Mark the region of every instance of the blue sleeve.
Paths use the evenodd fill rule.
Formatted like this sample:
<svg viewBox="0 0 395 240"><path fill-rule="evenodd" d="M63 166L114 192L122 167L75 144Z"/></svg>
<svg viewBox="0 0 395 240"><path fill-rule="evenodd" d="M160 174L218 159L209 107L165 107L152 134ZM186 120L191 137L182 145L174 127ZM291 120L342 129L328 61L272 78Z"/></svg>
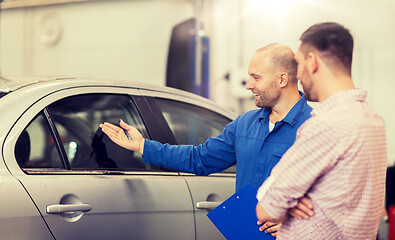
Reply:
<svg viewBox="0 0 395 240"><path fill-rule="evenodd" d="M234 140L236 125L236 120L227 125L222 133L218 136L214 138L210 138L203 144L197 146L189 145L178 145L162 144L156 141L150 140L145 140L144 146L143 161L144 162L167 168L181 172L193 173L197 175L206 175L223 171L236 163Z"/></svg>

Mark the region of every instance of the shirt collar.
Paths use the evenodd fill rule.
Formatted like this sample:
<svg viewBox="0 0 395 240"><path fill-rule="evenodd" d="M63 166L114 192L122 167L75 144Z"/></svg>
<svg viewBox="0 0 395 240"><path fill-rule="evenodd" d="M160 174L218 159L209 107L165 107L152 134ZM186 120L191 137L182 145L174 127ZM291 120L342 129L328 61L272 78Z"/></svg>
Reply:
<svg viewBox="0 0 395 240"><path fill-rule="evenodd" d="M269 108L262 108L258 117L258 122L261 122L263 120L269 120L269 115L271 111L271 109Z"/></svg>
<svg viewBox="0 0 395 240"><path fill-rule="evenodd" d="M288 125L290 125L294 127L300 118L302 114L304 108L307 103L304 97L304 95L300 90L299 93L301 97L298 101L292 108L285 117L285 118L280 121L290 124ZM260 115L258 119L259 123L262 119L269 120L269 115L271 111L271 108L264 108Z"/></svg>
<svg viewBox="0 0 395 240"><path fill-rule="evenodd" d="M311 113L313 117L314 116L321 114L325 112L326 112L332 108L344 103L344 102L351 101L358 101L362 102L366 100L367 92L366 90L356 88L354 89L346 90L338 92L332 95L322 102L318 104L318 106L313 109Z"/></svg>

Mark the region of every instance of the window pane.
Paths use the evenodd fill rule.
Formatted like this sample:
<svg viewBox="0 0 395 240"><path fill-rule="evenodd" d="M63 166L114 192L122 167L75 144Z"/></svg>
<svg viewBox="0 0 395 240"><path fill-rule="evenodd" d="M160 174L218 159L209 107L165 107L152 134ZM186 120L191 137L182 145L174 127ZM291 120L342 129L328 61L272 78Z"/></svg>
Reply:
<svg viewBox="0 0 395 240"><path fill-rule="evenodd" d="M192 105L176 101L161 99L157 99L157 103L177 140L178 144L186 144L197 145L205 142L208 138L218 136L223 130L226 124L227 124L231 121L223 116L209 110Z"/></svg>
<svg viewBox="0 0 395 240"><path fill-rule="evenodd" d="M39 113L35 118L22 133L19 137L16 144L15 149L15 156L18 163L21 168L63 168L60 156L53 137L51 132L47 121L43 113Z"/></svg>
<svg viewBox="0 0 395 240"><path fill-rule="evenodd" d="M231 120L221 115L206 109L186 103L181 103L181 102L163 99L157 99L157 103L163 114L178 143L178 144L197 145L204 143L209 138L218 136L224 129L225 125L229 123ZM231 167L223 172L235 172L235 167Z"/></svg>
<svg viewBox="0 0 395 240"><path fill-rule="evenodd" d="M109 122L113 124L118 125L120 119L135 127L147 138L147 134L145 128L136 108L133 103L130 97L126 95L106 94L86 94L86 95L72 96L61 100L49 106L49 110L52 116L69 160L72 169L117 169L140 170L148 170L152 168L151 165L142 163L142 157L139 153L127 150L113 143L101 130L99 125L104 122Z"/></svg>

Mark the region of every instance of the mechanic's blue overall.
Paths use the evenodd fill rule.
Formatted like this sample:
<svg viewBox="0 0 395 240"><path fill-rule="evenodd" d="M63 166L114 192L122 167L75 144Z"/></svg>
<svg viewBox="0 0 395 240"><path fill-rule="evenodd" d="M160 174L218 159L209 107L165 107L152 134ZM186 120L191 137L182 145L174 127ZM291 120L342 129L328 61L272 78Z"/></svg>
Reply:
<svg viewBox="0 0 395 240"><path fill-rule="evenodd" d="M205 143L198 146L186 145L176 145L162 144L156 141L150 140L145 140L144 148L143 161L148 163L182 172L193 173L197 175L207 175L211 173L218 173L236 164L237 168L236 173L236 191L247 184L251 184L257 190L269 175L272 169L288 149L295 141L297 129L310 117L310 113L312 109L307 103L301 92L301 97L284 119L276 123L273 130L269 133L269 120L270 108L264 108L256 110L252 110L239 116L225 127L223 132L218 136L213 138L209 138Z"/></svg>

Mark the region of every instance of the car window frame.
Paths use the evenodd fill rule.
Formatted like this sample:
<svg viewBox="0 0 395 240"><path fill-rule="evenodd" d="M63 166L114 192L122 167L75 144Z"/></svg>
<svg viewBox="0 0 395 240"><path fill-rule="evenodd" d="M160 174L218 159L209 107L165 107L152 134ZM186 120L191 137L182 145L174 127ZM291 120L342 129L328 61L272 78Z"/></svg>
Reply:
<svg viewBox="0 0 395 240"><path fill-rule="evenodd" d="M166 98L156 97L154 99L156 107L159 109L160 113L166 122L172 134L176 140L177 144L179 144L184 145L178 140L177 139L176 135L173 131L175 130L171 128L168 121L171 119L166 119L165 115L164 114L164 110L159 107L162 104L167 104L172 103L169 105L178 105L182 111L188 114L190 114L187 112L193 112L197 111L202 114L206 114L217 119L220 118L224 119L226 121L230 121L224 125L223 128L217 129L219 131L217 135L209 136L205 137L203 142L199 142L201 143L205 142L208 138L213 137L215 137L221 134L224 129L225 126L232 121L231 119L221 114L211 110L199 105L197 105L182 101L170 99ZM191 145L197 145L195 142L195 144L191 143Z"/></svg>
<svg viewBox="0 0 395 240"><path fill-rule="evenodd" d="M145 125L148 133L151 139L154 139L159 142L163 144L167 143L172 145L177 144L177 142L167 122L159 108L155 102L155 98L148 96L132 96L133 101L134 101L136 106ZM155 127L159 125L161 127Z"/></svg>
<svg viewBox="0 0 395 240"><path fill-rule="evenodd" d="M136 107L147 130L148 136L151 139L159 139L163 138L163 134L158 131L149 131L146 124L151 107L144 111L140 111L146 107L147 107L146 102L142 96L138 88L121 87L112 87L86 87L82 88L86 91L81 91L81 87L78 87L56 90L44 96L30 104L26 109L18 118L13 126L10 130L7 136L11 135L14 136L11 141L5 141L3 148L11 150L5 152L6 165L9 166L9 170L17 176L20 175L39 175L62 174L79 174L100 175L104 174L119 175L127 174L132 175L180 175L178 172L167 169L161 169L164 171L155 171L111 170L102 169L98 170L94 169L90 170L83 170L59 168L50 169L52 168L23 169L19 166L15 158L14 151L15 142L22 132L35 117L43 112L46 107L55 102L67 97L84 94L95 94L99 93L104 94L113 94L126 95L131 98ZM60 141L59 136L56 136L57 140L54 141ZM62 145L63 150L60 151L66 151ZM7 160L9 159L13 159L15 161ZM143 117L144 114L147 117ZM57 150L59 151L58 145Z"/></svg>
<svg viewBox="0 0 395 240"><path fill-rule="evenodd" d="M208 103L206 106L201 103L193 98L189 98L188 96L173 95L165 92L155 92L151 90L141 90L142 94L150 106L151 110L155 113L156 119L162 125L162 129L166 131L164 134L171 137L171 141L166 142L170 144L176 145L178 144L176 139L162 112L156 102L156 98L161 98L169 100L179 101L179 102L188 104L208 110L218 114L224 117L229 119L229 122L233 121L231 117L235 118L234 114L226 112L221 112L218 108L213 106ZM234 172L222 172L210 174L209 176L214 177L235 177L236 173L236 169ZM195 174L179 172L180 176L194 176ZM198 98L202 98L199 95Z"/></svg>
<svg viewBox="0 0 395 240"><path fill-rule="evenodd" d="M235 120L235 115L231 113L219 110L220 108L213 106L210 100L206 99L203 99L203 97L197 96L201 100L207 100L207 105L203 105L200 101L195 99L196 95L194 99L188 96L176 95L170 94L166 92L156 92L152 90L141 90L141 92L146 101L149 105L152 112L156 115L154 115L158 124L161 124L163 130L165 130L164 134L172 137L168 137L168 141L166 143L177 145L178 143L171 129L162 113L162 112L156 102L156 98L161 98L169 100L172 100L188 104L208 110L218 114L228 119L230 123L234 118Z"/></svg>
<svg viewBox="0 0 395 240"><path fill-rule="evenodd" d="M61 138L58 132L58 128L53 120L48 104L42 111L47 124L49 125L49 128L56 144L57 151L62 162L64 168L59 168L60 172L64 172L62 170L77 172L82 172L89 171L93 172L98 171L99 173L112 174L123 174L129 172L162 172L162 171L175 172L172 170L160 167L155 167L152 171L146 170L139 170L117 169L88 169L84 170L71 168L71 164L66 153L66 151L60 139ZM123 96L129 98L136 108L137 109L138 117L142 120L149 139L155 139L155 136L163 137L163 134L159 134L161 128L159 128L159 131L152 131L152 126L148 132L148 126L150 126L145 123L149 120L144 121L141 112L142 112L146 115L148 115L151 109L143 103L147 102L140 96L133 95L120 93L88 93L84 94L69 95L68 97L87 95L92 94L101 94L116 95ZM25 169L21 169L28 174L39 172L34 168L29 168ZM66 98L61 98L54 102L60 101ZM51 170L56 171L56 168L51 168ZM139 101L140 105L135 101ZM151 126L154 123L150 122ZM148 118L151 119L156 119L154 118ZM46 169L44 168L38 168L41 169ZM160 169L161 171L157 171Z"/></svg>

